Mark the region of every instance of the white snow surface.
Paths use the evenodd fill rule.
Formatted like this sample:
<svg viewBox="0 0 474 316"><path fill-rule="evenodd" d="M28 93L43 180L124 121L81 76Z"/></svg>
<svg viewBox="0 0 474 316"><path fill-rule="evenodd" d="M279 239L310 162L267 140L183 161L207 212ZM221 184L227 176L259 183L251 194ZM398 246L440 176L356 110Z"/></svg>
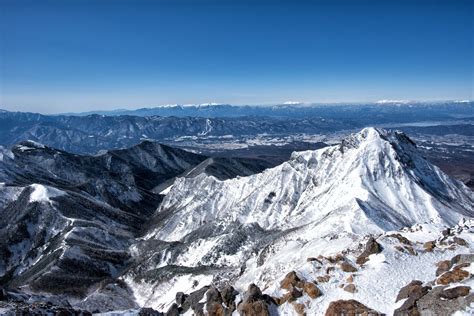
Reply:
<svg viewBox="0 0 474 316"><path fill-rule="evenodd" d="M46 186L39 184L33 184L29 187L33 188L33 192L30 194L30 198L29 201L32 202L51 202L51 198L57 197L65 194L66 193L62 191L52 187Z"/></svg>
<svg viewBox="0 0 474 316"><path fill-rule="evenodd" d="M257 223L264 229L287 229L311 225L321 236L329 233L348 232L359 234L379 233L420 223L429 222L439 226L452 226L462 218L472 216L474 209L474 194L459 181L451 179L438 168L432 165L419 155L415 147L403 134L370 128L366 128L359 133L350 135L341 144L314 151L294 153L290 161L259 174L222 181L204 174L194 178L178 178L160 206L158 212L174 209L178 210L164 226L149 236L168 241L177 241L201 226L203 222L219 221L225 223L236 221L244 224Z"/></svg>

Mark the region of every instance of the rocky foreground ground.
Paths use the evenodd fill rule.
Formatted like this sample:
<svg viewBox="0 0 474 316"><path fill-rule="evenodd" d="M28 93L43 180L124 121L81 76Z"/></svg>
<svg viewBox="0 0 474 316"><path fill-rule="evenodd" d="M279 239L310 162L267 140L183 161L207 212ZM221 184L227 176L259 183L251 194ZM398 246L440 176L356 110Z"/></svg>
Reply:
<svg viewBox="0 0 474 316"><path fill-rule="evenodd" d="M474 282L473 276L474 256L469 245L470 241L460 237L472 233L469 226L462 227L458 226L454 229L445 229L439 238L422 243L408 239L401 233L389 233L379 236L370 236L365 245L354 251L348 250L329 257L324 256L308 257L306 262L319 271L317 278L310 279L296 271L290 271L279 283L279 296L266 294L266 291L255 284L249 284L245 291L240 292L230 285L217 286L207 285L188 293L178 292L175 296L175 302L165 311L158 311L151 308L140 308L124 311L103 313L93 310L85 310L74 307L65 298L26 294L18 290L2 289L0 293L0 314L7 315L162 315L168 316L189 315L223 316L227 315L256 316L279 315L313 315L314 310L318 308L318 300L324 297L328 291L326 285L331 283L351 295L363 290L364 284L358 282L370 265L377 261L377 257L388 251L387 241L390 240L394 250L402 255L400 261L406 256L440 255L455 250L457 254L448 259L434 262L435 277L429 281L413 280L400 288L394 302L386 302L396 306L392 315L462 315L471 313L474 300L472 289ZM327 315L385 315L372 307L369 302L364 304L354 299L337 299L330 302L323 313ZM101 286L105 289L113 283L116 288L122 286L126 291L126 284L118 280ZM397 276L386 275L387 280ZM375 279L372 287L378 287Z"/></svg>

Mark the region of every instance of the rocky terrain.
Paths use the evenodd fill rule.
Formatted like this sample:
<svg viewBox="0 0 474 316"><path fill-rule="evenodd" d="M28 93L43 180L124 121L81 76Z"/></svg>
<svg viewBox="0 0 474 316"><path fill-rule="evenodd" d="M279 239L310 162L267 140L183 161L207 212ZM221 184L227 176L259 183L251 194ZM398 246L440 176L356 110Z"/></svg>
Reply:
<svg viewBox="0 0 474 316"><path fill-rule="evenodd" d="M368 128L344 138L339 144L320 149L294 153L287 162L272 168L260 161L205 157L147 141L129 149L108 151L96 156L79 156L28 141L0 152L1 263L0 268L2 290L0 313L12 313L16 310L59 313L103 313L133 315L346 315L354 314L439 315L471 313L473 303L474 193L461 182L451 178L427 160L408 136L400 132Z"/></svg>

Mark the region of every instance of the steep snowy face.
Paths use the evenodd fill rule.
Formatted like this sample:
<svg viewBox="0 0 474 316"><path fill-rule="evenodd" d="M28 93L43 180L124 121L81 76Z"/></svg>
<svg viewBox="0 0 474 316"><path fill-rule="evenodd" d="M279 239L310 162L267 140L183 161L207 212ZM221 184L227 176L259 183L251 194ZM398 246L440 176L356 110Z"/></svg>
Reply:
<svg viewBox="0 0 474 316"><path fill-rule="evenodd" d="M290 161L256 175L223 181L204 175L194 178L180 178L175 183L158 210L158 214L174 214L165 219L150 236L167 241L179 241L205 223L214 223L225 226L231 223L250 224L255 223L267 230L286 230L304 226L317 228L314 234L323 235L337 232L372 233L396 229L418 223L429 222L436 225L453 225L463 217L472 217L474 213L474 197L472 192L461 183L451 179L424 159L417 151L415 144L403 133L367 128L344 139L341 144L314 151L294 153Z"/></svg>

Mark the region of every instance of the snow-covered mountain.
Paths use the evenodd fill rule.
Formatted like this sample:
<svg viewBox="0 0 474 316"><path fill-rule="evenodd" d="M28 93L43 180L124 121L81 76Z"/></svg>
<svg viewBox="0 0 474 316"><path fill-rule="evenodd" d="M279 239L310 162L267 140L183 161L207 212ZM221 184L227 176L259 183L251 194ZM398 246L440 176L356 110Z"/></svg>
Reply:
<svg viewBox="0 0 474 316"><path fill-rule="evenodd" d="M156 232L156 238L169 241L177 241L199 228L202 223L214 222L225 223L258 224L263 228L284 230L308 225L326 227L327 232L377 233L429 221L438 225L453 225L466 216L472 216L474 199L472 192L459 182L451 179L417 153L415 144L404 134L367 128L347 138L339 145L315 151L295 153L288 162L253 176L224 181L204 176L178 179L162 203L158 212L177 210Z"/></svg>
<svg viewBox="0 0 474 316"><path fill-rule="evenodd" d="M419 154L415 145L404 133L368 128L348 137L340 144L314 151L295 153L289 161L255 175L222 181L212 176L202 175L192 178L177 178L156 213L155 227L138 243L131 248L138 265L126 273L125 279L133 289L139 304L165 310L174 302L174 293L190 291L194 282L201 285L212 284L220 286L231 282L242 294L250 283L255 283L274 295L282 295L277 281L292 269L306 273L305 265L308 257L321 255L328 256L343 252L348 254L356 252L360 244L370 235L380 235L421 224L426 225L425 231L438 231L474 216L474 193L461 183L448 177ZM392 310L387 304L381 311ZM429 237L420 233L421 239ZM380 300L388 299L383 295Z"/></svg>
<svg viewBox="0 0 474 316"><path fill-rule="evenodd" d="M131 314L138 313L140 307L149 307L175 315L228 315L237 313L243 315L332 315L345 310L402 315L410 311L426 311L441 315L465 309L474 299L471 292L474 255L474 194L462 183L449 177L422 156L413 142L403 133L372 128L366 128L345 138L340 144L312 151L294 153L289 161L270 169L259 161L209 158L149 142L125 150L109 151L97 156L79 156L56 150L34 142L25 142L8 149L0 148L0 281L10 288L18 287L25 292L66 294L76 308L102 312L132 309ZM407 284L417 290L399 290ZM13 291L6 295L18 297Z"/></svg>

